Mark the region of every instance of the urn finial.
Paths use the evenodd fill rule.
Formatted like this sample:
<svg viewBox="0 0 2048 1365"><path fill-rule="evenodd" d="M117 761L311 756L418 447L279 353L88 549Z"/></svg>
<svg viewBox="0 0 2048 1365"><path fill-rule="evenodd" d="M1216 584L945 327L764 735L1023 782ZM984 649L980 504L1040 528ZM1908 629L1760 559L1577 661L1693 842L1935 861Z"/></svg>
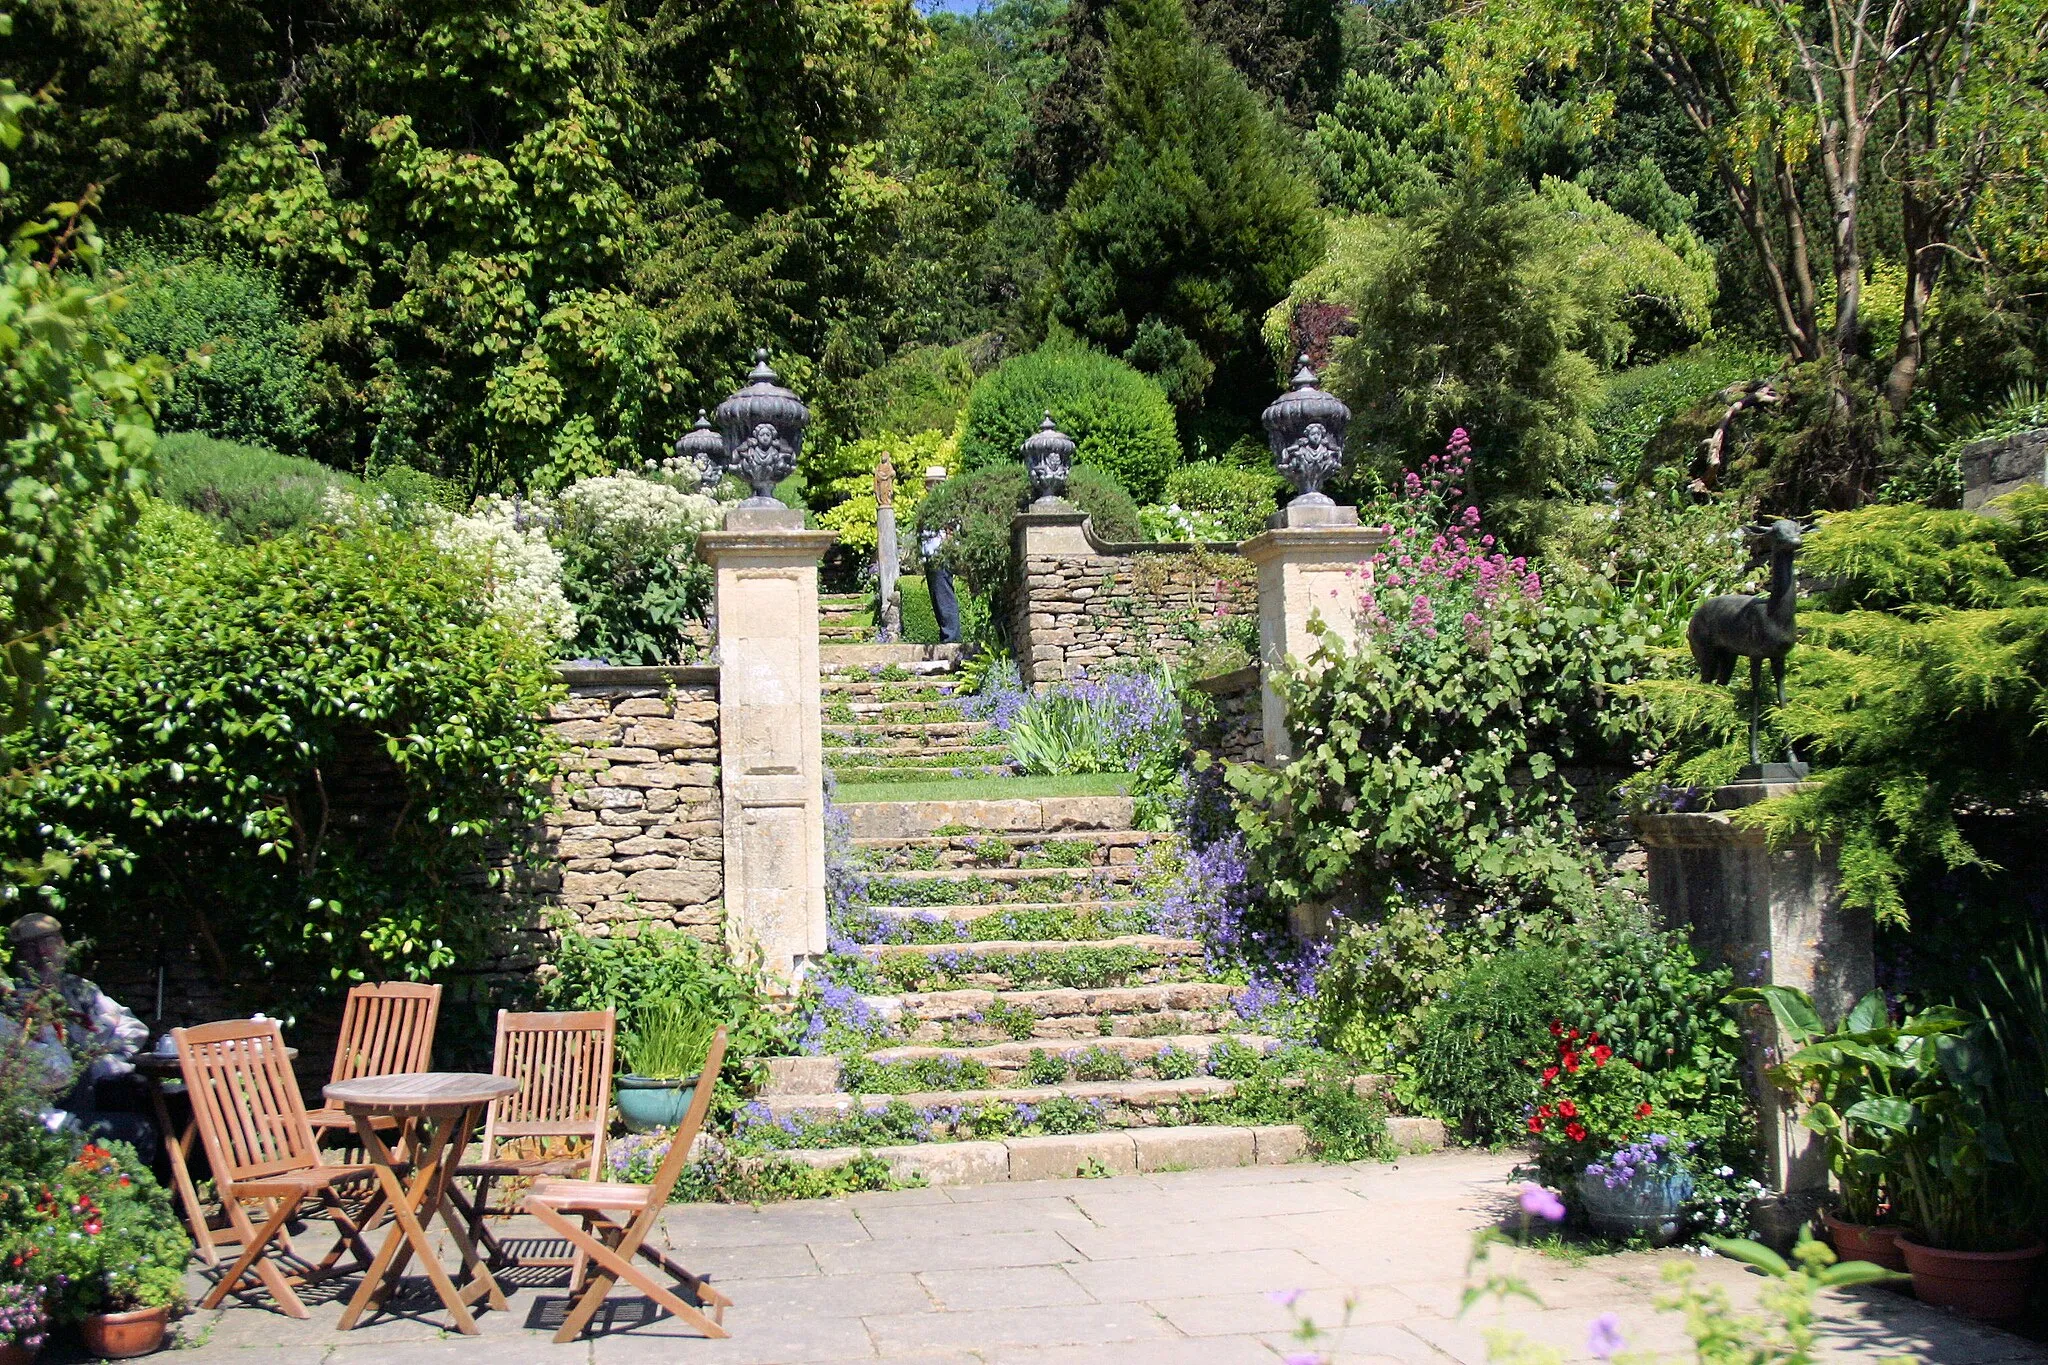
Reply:
<svg viewBox="0 0 2048 1365"><path fill-rule="evenodd" d="M795 470L801 443L810 419L809 409L791 390L782 386L775 371L769 366L767 348L758 348L748 383L719 405L714 415L722 435L726 467L747 481L754 494L740 505L759 508L785 506L773 496L775 487Z"/></svg>
<svg viewBox="0 0 2048 1365"><path fill-rule="evenodd" d="M704 409L700 408L695 425L676 442L674 453L684 473L694 473L699 482L699 492L711 493L722 476L725 453L724 444L718 432L714 430Z"/></svg>
<svg viewBox="0 0 2048 1365"><path fill-rule="evenodd" d="M1317 387L1317 377L1305 353L1300 355L1290 388L1265 409L1262 418L1277 467L1297 493L1289 506L1331 506L1334 501L1322 491L1323 484L1341 469L1344 440L1351 412L1339 399Z"/></svg>
<svg viewBox="0 0 2048 1365"><path fill-rule="evenodd" d="M1021 450L1028 469L1035 506L1048 506L1063 503L1071 471L1071 463L1077 444L1057 428L1051 413L1047 409L1040 429L1022 443Z"/></svg>

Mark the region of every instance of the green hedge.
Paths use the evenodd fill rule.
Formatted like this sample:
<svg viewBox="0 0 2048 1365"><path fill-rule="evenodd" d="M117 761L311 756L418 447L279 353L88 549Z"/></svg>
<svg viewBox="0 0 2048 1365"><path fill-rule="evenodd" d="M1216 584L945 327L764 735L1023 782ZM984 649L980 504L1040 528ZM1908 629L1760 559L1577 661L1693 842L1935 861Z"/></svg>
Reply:
<svg viewBox="0 0 2048 1365"><path fill-rule="evenodd" d="M943 552L954 573L973 593L999 601L1006 594L1012 566L1012 521L1029 496L1028 477L1021 463L983 467L948 479L918 505L917 534L933 527L957 526ZM1068 489L1068 500L1090 515L1095 533L1105 541L1132 542L1142 538L1137 506L1116 479L1098 468L1076 467Z"/></svg>
<svg viewBox="0 0 2048 1365"><path fill-rule="evenodd" d="M1181 455L1171 406L1158 384L1126 363L1071 341L1058 341L1005 362L978 380L968 398L959 427L960 463L965 470L1020 465L1020 444L1039 428L1048 409L1061 430L1077 442L1076 464L1107 471L1131 496L1146 502L1157 500Z"/></svg>
<svg viewBox="0 0 2048 1365"><path fill-rule="evenodd" d="M158 444L158 468L154 489L161 498L212 519L235 541L263 541L307 526L319 519L323 500L330 490L353 491L361 486L356 478L311 460L189 431L163 435Z"/></svg>

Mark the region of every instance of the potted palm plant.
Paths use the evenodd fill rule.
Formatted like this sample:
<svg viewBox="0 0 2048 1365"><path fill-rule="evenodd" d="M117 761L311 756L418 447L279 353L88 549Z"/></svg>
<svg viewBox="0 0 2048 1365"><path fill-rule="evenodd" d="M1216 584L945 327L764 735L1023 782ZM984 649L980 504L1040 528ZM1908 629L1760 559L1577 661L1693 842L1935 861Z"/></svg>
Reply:
<svg viewBox="0 0 2048 1365"><path fill-rule="evenodd" d="M620 1054L626 1072L618 1080L616 1098L622 1121L630 1132L646 1132L679 1125L694 1096L695 1082L706 1060L717 1022L697 1012L682 998L668 995L643 1004L634 1011L632 1027L621 1037Z"/></svg>
<svg viewBox="0 0 2048 1365"><path fill-rule="evenodd" d="M1900 1029L1891 1022L1882 993L1874 990L1862 998L1833 1032L1825 1028L1808 996L1798 990L1773 986L1734 991L1730 1000L1765 1003L1797 1049L1768 1072L1772 1083L1808 1101L1800 1123L1822 1137L1839 1196L1835 1207L1822 1214L1830 1239L1842 1260L1869 1262L1897 1272L1907 1269L1889 1201L1894 1144L1889 1133L1869 1120L1897 1100L1913 1073L1906 1053L1900 1051Z"/></svg>

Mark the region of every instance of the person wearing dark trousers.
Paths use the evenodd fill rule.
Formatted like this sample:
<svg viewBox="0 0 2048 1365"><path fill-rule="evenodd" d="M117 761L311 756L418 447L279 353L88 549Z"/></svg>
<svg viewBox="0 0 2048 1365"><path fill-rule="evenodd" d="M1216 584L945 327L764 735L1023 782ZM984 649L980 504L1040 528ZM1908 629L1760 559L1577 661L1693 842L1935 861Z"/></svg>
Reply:
<svg viewBox="0 0 2048 1365"><path fill-rule="evenodd" d="M960 613L951 572L943 561L941 552L950 536L950 527L926 529L920 536L920 552L932 607L939 629L941 643L958 643L961 639Z"/></svg>

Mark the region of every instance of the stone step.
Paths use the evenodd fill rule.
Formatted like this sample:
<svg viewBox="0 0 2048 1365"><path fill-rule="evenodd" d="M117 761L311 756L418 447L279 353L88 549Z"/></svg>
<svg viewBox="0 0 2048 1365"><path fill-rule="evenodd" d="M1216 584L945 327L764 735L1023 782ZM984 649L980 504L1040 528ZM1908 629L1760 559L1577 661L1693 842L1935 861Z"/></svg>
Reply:
<svg viewBox="0 0 2048 1365"><path fill-rule="evenodd" d="M843 956L862 962L872 975L871 993L983 988L1005 990L1058 987L1097 988L1189 979L1202 971L1203 949L1198 942L1147 933L1086 940L1001 940L931 944L888 944L859 946Z"/></svg>
<svg viewBox="0 0 2048 1365"><path fill-rule="evenodd" d="M1046 950L1046 943L1024 940L995 940L968 944L919 945L915 944L872 945L862 948L862 954L871 958L908 957L938 958L958 955L985 957L1009 953L1041 952ZM1118 935L1105 939L1061 942L1060 947L1104 949L1128 948L1152 952L1164 957L1199 956L1204 949L1198 941L1159 935Z"/></svg>
<svg viewBox="0 0 2048 1365"><path fill-rule="evenodd" d="M835 707L843 704L853 706L890 701L912 706L929 705L950 706L958 703L957 687L944 675L906 680L887 681L860 675L823 674L821 678L823 716L830 718Z"/></svg>
<svg viewBox="0 0 2048 1365"><path fill-rule="evenodd" d="M1012 868L1031 861L1039 866L1136 864L1149 844L1168 837L1147 831L1121 830L1117 831L1083 831L1056 838L955 834L888 839L864 838L853 840L854 851L870 866L884 873L913 868Z"/></svg>
<svg viewBox="0 0 2048 1365"><path fill-rule="evenodd" d="M1133 1014L1039 1018L1019 1015L993 1017L986 1015L943 1024L906 1018L899 1020L896 1037L904 1044L951 1045L1023 1041L1031 1045L1064 1051L1111 1038L1145 1039L1164 1036L1221 1035L1244 1030L1246 1023L1234 1010L1226 1008L1207 1012L1164 1010ZM1010 1025L1021 1018L1031 1030L1029 1039L1017 1040Z"/></svg>
<svg viewBox="0 0 2048 1365"><path fill-rule="evenodd" d="M1311 1156L1307 1133L1298 1125L1229 1126L1225 1125L1143 1127L1067 1137L1031 1137L877 1147L822 1149L778 1153L775 1158L747 1158L762 1163L779 1158L829 1170L870 1154L885 1161L897 1180L940 1186L962 1186L1115 1174L1289 1164ZM1434 1151L1444 1146L1443 1125L1435 1119L1390 1118L1388 1135L1401 1152Z"/></svg>
<svg viewBox="0 0 2048 1365"><path fill-rule="evenodd" d="M859 1095L841 1091L799 1092L764 1091L758 1099L773 1118L798 1117L814 1121L850 1115L865 1110L879 1110L896 1100L922 1110L963 1108L993 1103L1038 1106L1055 1097L1066 1097L1084 1103L1099 1102L1116 1117L1138 1122L1161 1107L1228 1098L1236 1093L1235 1082L1211 1076L1197 1076L1176 1080L1134 1080L1099 1082L1068 1082L1056 1085L1020 1085L963 1090L906 1091L893 1095ZM773 1068L782 1061L838 1061L832 1058L769 1059L772 1087Z"/></svg>
<svg viewBox="0 0 2048 1365"><path fill-rule="evenodd" d="M1108 988L1055 988L1003 991L967 989L906 994L888 998L893 1004L891 1011L911 1020L941 1023L977 1018L993 1009L1028 1010L1040 1019L1094 1019L1105 1016L1135 1016L1172 1011L1213 1011L1229 1009L1244 987L1224 983L1191 982Z"/></svg>
<svg viewBox="0 0 2048 1365"><path fill-rule="evenodd" d="M874 627L874 618L870 610L821 601L820 623L822 627L841 626Z"/></svg>
<svg viewBox="0 0 2048 1365"><path fill-rule="evenodd" d="M843 702L848 712L862 721L907 718L913 721L934 720L953 721L970 719L960 713L960 703L952 701L847 701Z"/></svg>
<svg viewBox="0 0 2048 1365"><path fill-rule="evenodd" d="M1230 1037L1262 1054L1278 1041L1266 1035L1195 1033L1148 1037L1105 1035L1076 1040L1070 1047L1048 1047L1038 1040L959 1044L908 1043L869 1050L861 1061L878 1066L925 1063L941 1067L971 1067L986 1074L990 1087L1029 1083L1028 1074L1036 1053L1045 1065L1060 1063L1068 1069L1070 1081L1080 1079L1079 1069L1111 1067L1111 1074L1086 1078L1095 1081L1122 1079L1154 1067L1161 1054L1171 1052L1176 1063L1200 1070L1214 1047ZM871 1085L862 1088L876 1094ZM877 1093L892 1093L884 1087Z"/></svg>
<svg viewBox="0 0 2048 1365"><path fill-rule="evenodd" d="M958 644L893 643L889 644L821 645L820 658L821 668L827 670L863 670L896 666L915 672L948 672L961 658L962 646Z"/></svg>
<svg viewBox="0 0 2048 1365"><path fill-rule="evenodd" d="M960 778L995 778L1015 775L1010 766L999 764L960 764L952 766L941 766L936 764L877 766L843 762L831 766L835 780L847 783L899 783L933 781Z"/></svg>
<svg viewBox="0 0 2048 1365"><path fill-rule="evenodd" d="M1128 831L1134 818L1134 801L1126 796L1092 796L983 800L844 803L840 808L848 814L851 835L857 839L926 838L943 829L971 829L993 834L1063 834L1087 831Z"/></svg>
<svg viewBox="0 0 2048 1365"><path fill-rule="evenodd" d="M987 917L1045 912L1076 914L1128 910L1144 906L1146 902L1139 900L1088 899L1065 901L1002 901L939 905L872 905L866 908L869 912L883 917L909 919L924 917L936 922L970 923Z"/></svg>
<svg viewBox="0 0 2048 1365"><path fill-rule="evenodd" d="M866 742L866 736L835 733L832 727L826 728L823 747L832 755L869 755L879 757L934 757L963 754L981 755L979 761L996 762L1009 753L1007 745L976 740L976 732L982 727L967 725L959 728L963 733L935 737L929 741L893 737L880 732L872 732L876 742Z"/></svg>
<svg viewBox="0 0 2048 1365"><path fill-rule="evenodd" d="M835 744L856 746L875 751L913 750L943 747L948 740L958 743L989 733L991 728L984 722L958 719L919 721L887 721L879 723L847 723L828 720L823 723L823 737L828 747ZM979 747L1003 747L999 741L992 745L985 743Z"/></svg>

